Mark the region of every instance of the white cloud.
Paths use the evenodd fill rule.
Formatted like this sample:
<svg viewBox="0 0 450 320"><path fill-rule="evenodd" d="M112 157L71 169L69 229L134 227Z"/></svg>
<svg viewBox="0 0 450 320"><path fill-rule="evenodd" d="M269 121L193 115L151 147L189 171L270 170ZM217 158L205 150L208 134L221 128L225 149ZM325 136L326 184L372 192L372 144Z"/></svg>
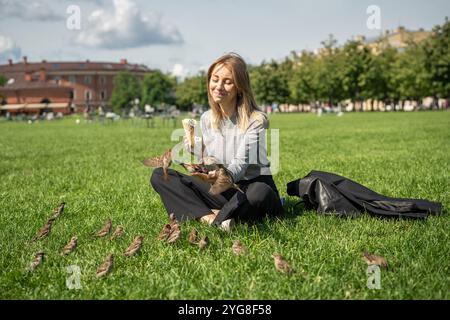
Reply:
<svg viewBox="0 0 450 320"><path fill-rule="evenodd" d="M11 38L4 36L0 35L0 63L2 63L8 61L8 59L17 60L21 58L21 48L16 45Z"/></svg>
<svg viewBox="0 0 450 320"><path fill-rule="evenodd" d="M6 0L0 0L0 18L4 19L11 18L17 18L26 21L51 21L64 19L63 15L55 13L47 3L39 1L28 1Z"/></svg>
<svg viewBox="0 0 450 320"><path fill-rule="evenodd" d="M183 42L181 34L176 27L162 22L159 15L152 13L142 13L132 0L114 0L114 11L111 12L101 9L93 11L88 18L87 26L82 26L82 32L75 38L75 43L86 46L91 47L111 49L118 49L140 47L155 44L175 44Z"/></svg>
<svg viewBox="0 0 450 320"><path fill-rule="evenodd" d="M185 68L182 64L176 63L173 67L171 73L174 76L179 78L183 78L187 76L189 74L189 70Z"/></svg>

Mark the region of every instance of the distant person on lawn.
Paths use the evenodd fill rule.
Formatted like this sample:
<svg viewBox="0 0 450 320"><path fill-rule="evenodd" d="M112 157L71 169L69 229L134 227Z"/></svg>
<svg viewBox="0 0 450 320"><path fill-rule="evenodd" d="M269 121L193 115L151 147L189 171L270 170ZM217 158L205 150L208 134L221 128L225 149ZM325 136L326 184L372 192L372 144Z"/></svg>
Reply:
<svg viewBox="0 0 450 320"><path fill-rule="evenodd" d="M258 110L253 94L245 61L238 54L230 53L219 58L210 66L207 75L207 87L210 109L201 116L200 125L203 141L203 145L199 154L185 142L185 146L199 157L212 156L221 162L231 175L234 181L244 193L235 189L229 189L216 196L207 193L211 185L217 178L217 171L211 171L207 174L195 173L191 177L169 168L169 180L163 179L163 169L158 168L153 171L150 181L152 186L159 194L169 214L173 212L179 221L191 219L198 219L203 222L220 226L223 230L229 230L234 224L234 219L245 220L261 220L265 215L273 216L281 214L283 210L277 189L270 171L265 140L265 131L268 127L268 118Z"/></svg>

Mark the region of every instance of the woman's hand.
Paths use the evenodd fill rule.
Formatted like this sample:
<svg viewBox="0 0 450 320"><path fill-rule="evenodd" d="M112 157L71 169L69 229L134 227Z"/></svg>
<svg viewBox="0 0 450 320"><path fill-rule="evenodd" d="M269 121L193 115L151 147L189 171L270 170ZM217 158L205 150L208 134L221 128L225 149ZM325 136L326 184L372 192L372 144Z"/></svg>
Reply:
<svg viewBox="0 0 450 320"><path fill-rule="evenodd" d="M216 170L212 171L209 171L208 174L202 173L198 173L196 172L192 173L192 176L195 176L206 182L213 183L216 181L218 175L216 171Z"/></svg>

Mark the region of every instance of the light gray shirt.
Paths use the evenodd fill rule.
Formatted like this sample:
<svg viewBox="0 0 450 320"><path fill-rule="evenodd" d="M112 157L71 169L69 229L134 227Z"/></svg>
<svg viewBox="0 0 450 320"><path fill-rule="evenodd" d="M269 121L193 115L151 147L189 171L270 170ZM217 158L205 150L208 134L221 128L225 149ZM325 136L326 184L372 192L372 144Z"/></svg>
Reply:
<svg viewBox="0 0 450 320"><path fill-rule="evenodd" d="M212 111L210 109L201 116L200 122L200 126L203 143L203 156L213 156L229 170L235 182L242 180L249 180L257 177L261 175L270 175L270 164L267 156L266 131L269 122L259 120L252 117L249 121L249 125L245 132L241 131L237 124L237 118L236 114L229 118L223 119L221 129L213 129L211 123Z"/></svg>

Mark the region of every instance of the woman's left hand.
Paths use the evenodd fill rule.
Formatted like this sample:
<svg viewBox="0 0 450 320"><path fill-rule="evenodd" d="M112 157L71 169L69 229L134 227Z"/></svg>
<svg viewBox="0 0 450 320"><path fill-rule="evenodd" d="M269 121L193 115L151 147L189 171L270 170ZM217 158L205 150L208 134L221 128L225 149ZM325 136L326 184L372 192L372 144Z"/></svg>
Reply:
<svg viewBox="0 0 450 320"><path fill-rule="evenodd" d="M206 182L213 183L215 182L217 178L217 173L215 169L214 171L211 171L207 173L209 174L195 172L191 174L193 175L191 176L195 176Z"/></svg>

